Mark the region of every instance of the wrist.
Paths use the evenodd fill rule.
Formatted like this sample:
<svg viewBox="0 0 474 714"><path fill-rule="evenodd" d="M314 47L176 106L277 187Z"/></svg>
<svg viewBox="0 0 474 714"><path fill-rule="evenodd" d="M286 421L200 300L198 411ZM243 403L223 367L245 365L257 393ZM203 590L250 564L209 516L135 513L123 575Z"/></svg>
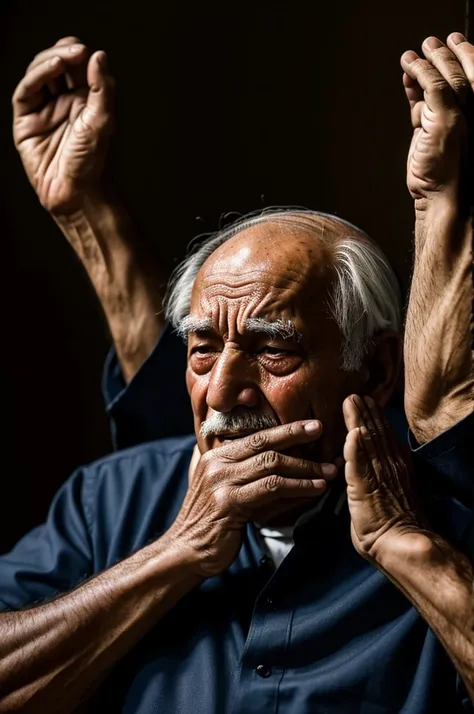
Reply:
<svg viewBox="0 0 474 714"><path fill-rule="evenodd" d="M200 583L207 577L203 563L203 553L207 549L198 547L189 536L188 530L183 523L182 525L178 518L164 535L160 538L160 542L166 543L166 548L174 564L185 577Z"/></svg>
<svg viewBox="0 0 474 714"><path fill-rule="evenodd" d="M456 200L456 196L449 193L450 192L441 192L426 197L415 199L414 203L415 211L415 236L419 231L428 232L434 230L439 231L439 226L462 226L469 223L469 213L462 209L459 200Z"/></svg>
<svg viewBox="0 0 474 714"><path fill-rule="evenodd" d="M435 550L432 535L429 531L414 527L410 531L388 531L374 550L374 560L377 565L390 576L397 581L412 568L418 568L431 562Z"/></svg>

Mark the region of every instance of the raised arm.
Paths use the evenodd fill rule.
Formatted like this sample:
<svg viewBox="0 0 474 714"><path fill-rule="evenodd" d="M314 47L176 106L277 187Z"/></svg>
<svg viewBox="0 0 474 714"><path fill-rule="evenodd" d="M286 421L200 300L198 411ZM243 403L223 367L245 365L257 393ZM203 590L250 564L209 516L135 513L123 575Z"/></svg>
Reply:
<svg viewBox="0 0 474 714"><path fill-rule="evenodd" d="M87 49L76 37L67 37L58 41L55 46L37 54L13 95L13 129L14 141L29 179L42 205L52 216L79 257L91 280L105 313L125 380L130 380L150 353L164 326L161 309L163 277L142 245L138 246L130 219L104 178L104 170L114 118L114 82L108 71L106 54L100 50L91 55Z"/></svg>
<svg viewBox="0 0 474 714"><path fill-rule="evenodd" d="M408 159L408 186L415 203L415 260L407 315L404 346L406 383L405 408L410 427L420 445L429 441L474 411L474 334L473 303L474 299L472 206L474 201L473 170L473 138L474 47L458 32L449 36L447 46L436 38L428 38L423 45L424 60L413 51L403 54L404 83L411 110L414 133Z"/></svg>

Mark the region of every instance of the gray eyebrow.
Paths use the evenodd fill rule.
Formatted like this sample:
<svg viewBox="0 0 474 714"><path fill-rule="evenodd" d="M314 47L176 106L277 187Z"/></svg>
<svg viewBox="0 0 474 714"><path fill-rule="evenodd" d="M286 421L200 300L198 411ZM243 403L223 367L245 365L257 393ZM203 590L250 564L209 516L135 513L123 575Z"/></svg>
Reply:
<svg viewBox="0 0 474 714"><path fill-rule="evenodd" d="M248 318L245 323L245 329L249 332L256 332L261 333L273 339L277 338L284 339L292 339L299 341L303 336L297 331L292 321L279 319L274 320L270 320L263 318ZM210 331L212 328L212 322L211 318L200 318L189 315L181 320L176 329L177 333L183 338L186 338L190 333Z"/></svg>
<svg viewBox="0 0 474 714"><path fill-rule="evenodd" d="M293 322L290 320L277 319L272 321L264 318L248 318L245 324L246 330L250 332L257 332L262 333L271 338L290 339L300 340L303 336L296 329Z"/></svg>
<svg viewBox="0 0 474 714"><path fill-rule="evenodd" d="M212 322L211 318L200 318L189 315L180 321L176 328L178 335L185 339L186 339L189 334L195 332L204 332L212 329Z"/></svg>

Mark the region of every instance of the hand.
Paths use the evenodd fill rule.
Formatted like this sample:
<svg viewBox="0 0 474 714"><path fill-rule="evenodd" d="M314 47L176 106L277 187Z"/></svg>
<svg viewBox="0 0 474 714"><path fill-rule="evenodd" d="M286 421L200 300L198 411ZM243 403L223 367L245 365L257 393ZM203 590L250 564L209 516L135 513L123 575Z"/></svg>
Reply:
<svg viewBox="0 0 474 714"><path fill-rule="evenodd" d="M190 476L188 491L178 516L170 531L173 538L180 540L184 548L197 560L199 576L207 578L216 575L225 570L234 560L241 545L243 527L250 521L265 522L276 515L307 501L309 503L326 490L326 480L337 475L337 468L331 464L320 465L310 461L284 455L279 452L299 444L309 443L320 436L322 429L320 422L296 422L261 431L225 444L202 455Z"/></svg>
<svg viewBox="0 0 474 714"><path fill-rule="evenodd" d="M403 455L391 429L372 399L353 395L344 401L343 412L348 432L344 448L345 470L348 502L351 518L351 533L353 543L360 556L377 563L382 542L389 537L422 530L423 519L416 505L412 487L412 470L408 455Z"/></svg>
<svg viewBox="0 0 474 714"><path fill-rule="evenodd" d="M400 60L404 72L403 81L411 112L411 119L414 131L408 157L407 174L407 184L413 199L424 199L443 190L456 200L463 166L467 161L467 129L466 112L471 101L474 87L474 47L459 33L453 33L448 37L447 46L435 37L426 38L422 47L426 59L422 59L413 51L405 52Z"/></svg>
<svg viewBox="0 0 474 714"><path fill-rule="evenodd" d="M88 49L73 36L58 40L55 46L38 54L28 68L25 76L20 82L13 95L13 132L15 145L20 154L26 172L43 206L52 213L66 215L79 209L84 193L98 189L113 123L112 108L115 84L107 71L107 59L104 52L99 51L89 56Z"/></svg>

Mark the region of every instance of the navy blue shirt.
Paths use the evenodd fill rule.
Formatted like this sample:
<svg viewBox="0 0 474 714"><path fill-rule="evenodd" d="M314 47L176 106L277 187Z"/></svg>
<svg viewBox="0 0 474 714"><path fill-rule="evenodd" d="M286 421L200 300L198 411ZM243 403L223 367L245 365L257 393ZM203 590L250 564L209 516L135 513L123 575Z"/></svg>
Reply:
<svg viewBox="0 0 474 714"><path fill-rule="evenodd" d="M159 339L153 350L130 383L126 384L115 351L111 350L106 360L102 383L102 387L107 410L111 423L112 437L115 448L122 449L152 440L190 434L194 430L191 406L185 383L186 361L187 360L185 343L168 324Z"/></svg>
<svg viewBox="0 0 474 714"><path fill-rule="evenodd" d="M272 712L280 714L357 713L369 714L473 711L464 689L440 643L405 597L377 570L357 555L350 541L348 506L335 513L342 482L329 497L322 512L295 530L295 546L275 572L256 528L247 526L239 555L227 572L208 580L188 595L115 667L94 698L97 712L193 714ZM156 538L170 526L184 497L194 436L160 440L118 453L77 471L56 495L46 523L32 531L8 554L0 558L0 609L17 609L71 589L92 574L104 570ZM191 432L192 418L184 383L185 349L168 327L136 377L126 386L114 353L109 356L104 376L104 390L117 444L121 447L160 437ZM473 420L472 416L420 449L412 442L425 507L436 530L472 557L474 549L473 522ZM389 415L401 434L406 426L395 408Z"/></svg>
<svg viewBox="0 0 474 714"><path fill-rule="evenodd" d="M247 527L239 555L226 573L207 580L183 598L112 671L98 690L95 710L128 714L268 714L380 714L472 711L465 691L441 644L402 593L379 571L361 558L352 546L347 504L336 514L333 500L339 498L336 487L322 512L294 530L295 545L276 572L253 525ZM195 438L191 436L158 441L123 451L77 471L64 485L53 502L47 522L24 537L10 553L0 558L0 608L15 609L49 598L78 584L83 578L106 569L163 533L174 520L187 489L187 473ZM417 471L425 507L434 529L472 557L474 550L472 498L472 436L474 424L473 415L416 451ZM455 465L459 487L471 498L470 507L451 496L450 463Z"/></svg>

